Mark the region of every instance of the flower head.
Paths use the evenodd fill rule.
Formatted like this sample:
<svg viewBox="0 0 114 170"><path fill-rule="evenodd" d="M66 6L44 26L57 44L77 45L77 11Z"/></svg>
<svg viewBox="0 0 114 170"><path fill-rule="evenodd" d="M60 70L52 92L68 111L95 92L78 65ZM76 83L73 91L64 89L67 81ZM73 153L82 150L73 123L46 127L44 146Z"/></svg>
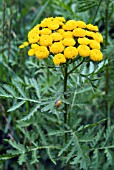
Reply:
<svg viewBox="0 0 114 170"><path fill-rule="evenodd" d="M98 31L98 27L91 24L88 24L87 27L87 29L94 31Z"/></svg>
<svg viewBox="0 0 114 170"><path fill-rule="evenodd" d="M28 52L28 56L33 56L35 54L35 50L33 49L29 49Z"/></svg>
<svg viewBox="0 0 114 170"><path fill-rule="evenodd" d="M57 32L55 32L51 34L51 36L54 42L55 41L59 41L63 39L61 38L63 38L61 34Z"/></svg>
<svg viewBox="0 0 114 170"><path fill-rule="evenodd" d="M67 23L63 25L63 29L66 30L72 30L76 28L77 28L78 24L77 26L77 21L73 20L70 20L66 22Z"/></svg>
<svg viewBox="0 0 114 170"><path fill-rule="evenodd" d="M79 45L78 48L78 52L80 56L84 57L88 57L90 54L90 48L86 45Z"/></svg>
<svg viewBox="0 0 114 170"><path fill-rule="evenodd" d="M65 40L64 38L62 42L64 46L74 46L76 43L74 39L72 38L65 38Z"/></svg>
<svg viewBox="0 0 114 170"><path fill-rule="evenodd" d="M64 31L62 35L64 39L65 38L73 38L73 35L71 31Z"/></svg>
<svg viewBox="0 0 114 170"><path fill-rule="evenodd" d="M78 27L81 28L86 28L86 23L82 21L77 21Z"/></svg>
<svg viewBox="0 0 114 170"><path fill-rule="evenodd" d="M103 55L101 51L97 49L94 49L90 51L90 56L91 60L96 61L101 61L103 57Z"/></svg>
<svg viewBox="0 0 114 170"><path fill-rule="evenodd" d="M66 59L64 55L60 53L58 54L57 54L53 57L53 61L55 65L59 65L66 62Z"/></svg>
<svg viewBox="0 0 114 170"><path fill-rule="evenodd" d="M84 37L85 38L78 38L78 43L82 45L87 45L91 42L90 41L88 38Z"/></svg>
<svg viewBox="0 0 114 170"><path fill-rule="evenodd" d="M40 46L35 50L35 54L38 59L43 59L48 57L49 56L49 52L47 48L44 46Z"/></svg>
<svg viewBox="0 0 114 170"><path fill-rule="evenodd" d="M64 51L64 56L68 59L73 59L78 55L78 51L76 47L75 47L69 46L71 47L66 47Z"/></svg>
<svg viewBox="0 0 114 170"><path fill-rule="evenodd" d="M52 31L48 28L43 28L40 32L41 35L48 35L52 33Z"/></svg>
<svg viewBox="0 0 114 170"><path fill-rule="evenodd" d="M51 36L49 35L42 35L40 38L39 44L42 46L50 46L51 45L53 40Z"/></svg>
<svg viewBox="0 0 114 170"><path fill-rule="evenodd" d="M81 28L77 28L73 30L73 35L76 37L85 37L86 33L87 32L83 29Z"/></svg>
<svg viewBox="0 0 114 170"><path fill-rule="evenodd" d="M93 49L98 49L99 51L100 47L100 44L95 40L90 40L89 46Z"/></svg>
<svg viewBox="0 0 114 170"><path fill-rule="evenodd" d="M60 42L57 42L53 43L50 47L50 52L54 54L60 53L63 52L64 48L64 45Z"/></svg>

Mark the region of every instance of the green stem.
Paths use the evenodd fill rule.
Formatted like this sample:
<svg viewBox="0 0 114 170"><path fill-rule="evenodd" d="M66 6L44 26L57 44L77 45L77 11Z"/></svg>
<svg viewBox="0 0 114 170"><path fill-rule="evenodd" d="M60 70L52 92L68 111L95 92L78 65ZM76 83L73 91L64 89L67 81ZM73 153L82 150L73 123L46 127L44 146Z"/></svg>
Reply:
<svg viewBox="0 0 114 170"><path fill-rule="evenodd" d="M68 63L66 62L64 70L64 97L65 101L67 99L67 93L66 95L67 91L67 87L68 73ZM68 109L66 101L65 102L64 107L64 124L66 125L68 122ZM65 143L66 143L68 139L68 135L66 132L65 134Z"/></svg>
<svg viewBox="0 0 114 170"><path fill-rule="evenodd" d="M68 60L65 65L64 72L64 98L66 101L67 97L67 89L68 75ZM64 109L64 124L67 125L69 120L68 111L68 106L65 100ZM68 133L65 133L65 145L67 143L68 139ZM66 168L66 170L70 170L70 165L68 161ZM66 151L65 155L66 157L68 153Z"/></svg>
<svg viewBox="0 0 114 170"><path fill-rule="evenodd" d="M102 0L100 0L96 11L95 14L95 15L92 22L93 24L95 21L95 19L97 15L99 8L101 4Z"/></svg>
<svg viewBox="0 0 114 170"><path fill-rule="evenodd" d="M77 68L84 62L85 58L83 58L83 60L76 66L71 70L68 72L68 76L70 74Z"/></svg>

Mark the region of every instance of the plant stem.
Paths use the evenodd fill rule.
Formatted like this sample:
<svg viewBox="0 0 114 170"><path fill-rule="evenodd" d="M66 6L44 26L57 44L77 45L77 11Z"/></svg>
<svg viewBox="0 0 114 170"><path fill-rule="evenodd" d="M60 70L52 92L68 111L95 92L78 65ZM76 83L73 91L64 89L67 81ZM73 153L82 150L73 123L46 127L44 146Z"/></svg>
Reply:
<svg viewBox="0 0 114 170"><path fill-rule="evenodd" d="M67 90L67 86L68 74L68 63L66 62L64 70L64 98L66 101L67 98L67 93L66 95ZM64 124L66 125L68 122L68 109L67 104L65 100L64 108ZM65 143L66 143L68 139L68 135L66 132L65 134Z"/></svg>
<svg viewBox="0 0 114 170"><path fill-rule="evenodd" d="M80 63L67 73L69 75L70 74L78 67L84 62L85 58L83 58L83 59Z"/></svg>
<svg viewBox="0 0 114 170"><path fill-rule="evenodd" d="M68 60L65 65L64 72L64 98L66 101L67 97L67 89L68 75ZM68 106L65 100L64 109L64 124L67 125L69 120L68 111ZM65 133L65 145L67 143L68 139L68 133ZM69 161L66 166L66 170L70 170L70 166ZM65 156L67 156L67 152L66 151Z"/></svg>
<svg viewBox="0 0 114 170"><path fill-rule="evenodd" d="M94 24L98 11L101 4L102 0L100 0L96 11L95 14L95 15L92 22Z"/></svg>

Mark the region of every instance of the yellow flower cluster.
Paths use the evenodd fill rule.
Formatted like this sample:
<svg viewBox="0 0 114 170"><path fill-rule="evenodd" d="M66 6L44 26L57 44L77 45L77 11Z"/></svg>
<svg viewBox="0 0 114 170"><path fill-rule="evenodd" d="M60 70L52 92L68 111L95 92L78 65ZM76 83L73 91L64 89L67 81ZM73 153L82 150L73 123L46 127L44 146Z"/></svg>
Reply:
<svg viewBox="0 0 114 170"><path fill-rule="evenodd" d="M98 27L91 24L86 24L86 23L82 21L70 20L66 21L64 17L58 17L52 18L54 17L48 17L50 18L45 18L41 23L37 25L29 31L28 36L28 42L24 42L23 44L19 46L19 48L23 48L29 44L31 47L28 51L28 55L31 56L35 55L38 59L43 59L47 58L51 53L53 56L53 61L55 65L59 65L66 62L69 59L73 59L78 55L82 56L83 57L89 57L93 61L101 61L103 57L102 53L100 50L100 45L103 41L103 37L102 36L98 31Z"/></svg>

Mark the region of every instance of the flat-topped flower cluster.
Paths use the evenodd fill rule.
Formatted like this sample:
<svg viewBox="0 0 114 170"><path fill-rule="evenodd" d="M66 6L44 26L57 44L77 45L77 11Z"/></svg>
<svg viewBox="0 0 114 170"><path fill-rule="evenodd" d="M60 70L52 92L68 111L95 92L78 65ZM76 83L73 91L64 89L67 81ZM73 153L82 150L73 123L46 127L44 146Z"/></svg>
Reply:
<svg viewBox="0 0 114 170"><path fill-rule="evenodd" d="M82 21L70 20L66 21L64 17L58 17L52 18L54 17L48 17L50 18L45 18L41 23L37 25L29 31L28 36L28 42L24 42L23 44L19 46L19 48L23 48L26 46L30 45L30 49L28 51L28 55L31 56L35 56L39 59L43 59L47 58L51 53L53 56L53 61L55 65L59 65L66 62L69 59L73 59L77 57L79 55L82 57L89 57L93 61L101 61L103 57L103 55L101 51L100 50L100 45L103 41L103 37L102 36L98 31L98 27L91 24L86 24L86 23Z"/></svg>

